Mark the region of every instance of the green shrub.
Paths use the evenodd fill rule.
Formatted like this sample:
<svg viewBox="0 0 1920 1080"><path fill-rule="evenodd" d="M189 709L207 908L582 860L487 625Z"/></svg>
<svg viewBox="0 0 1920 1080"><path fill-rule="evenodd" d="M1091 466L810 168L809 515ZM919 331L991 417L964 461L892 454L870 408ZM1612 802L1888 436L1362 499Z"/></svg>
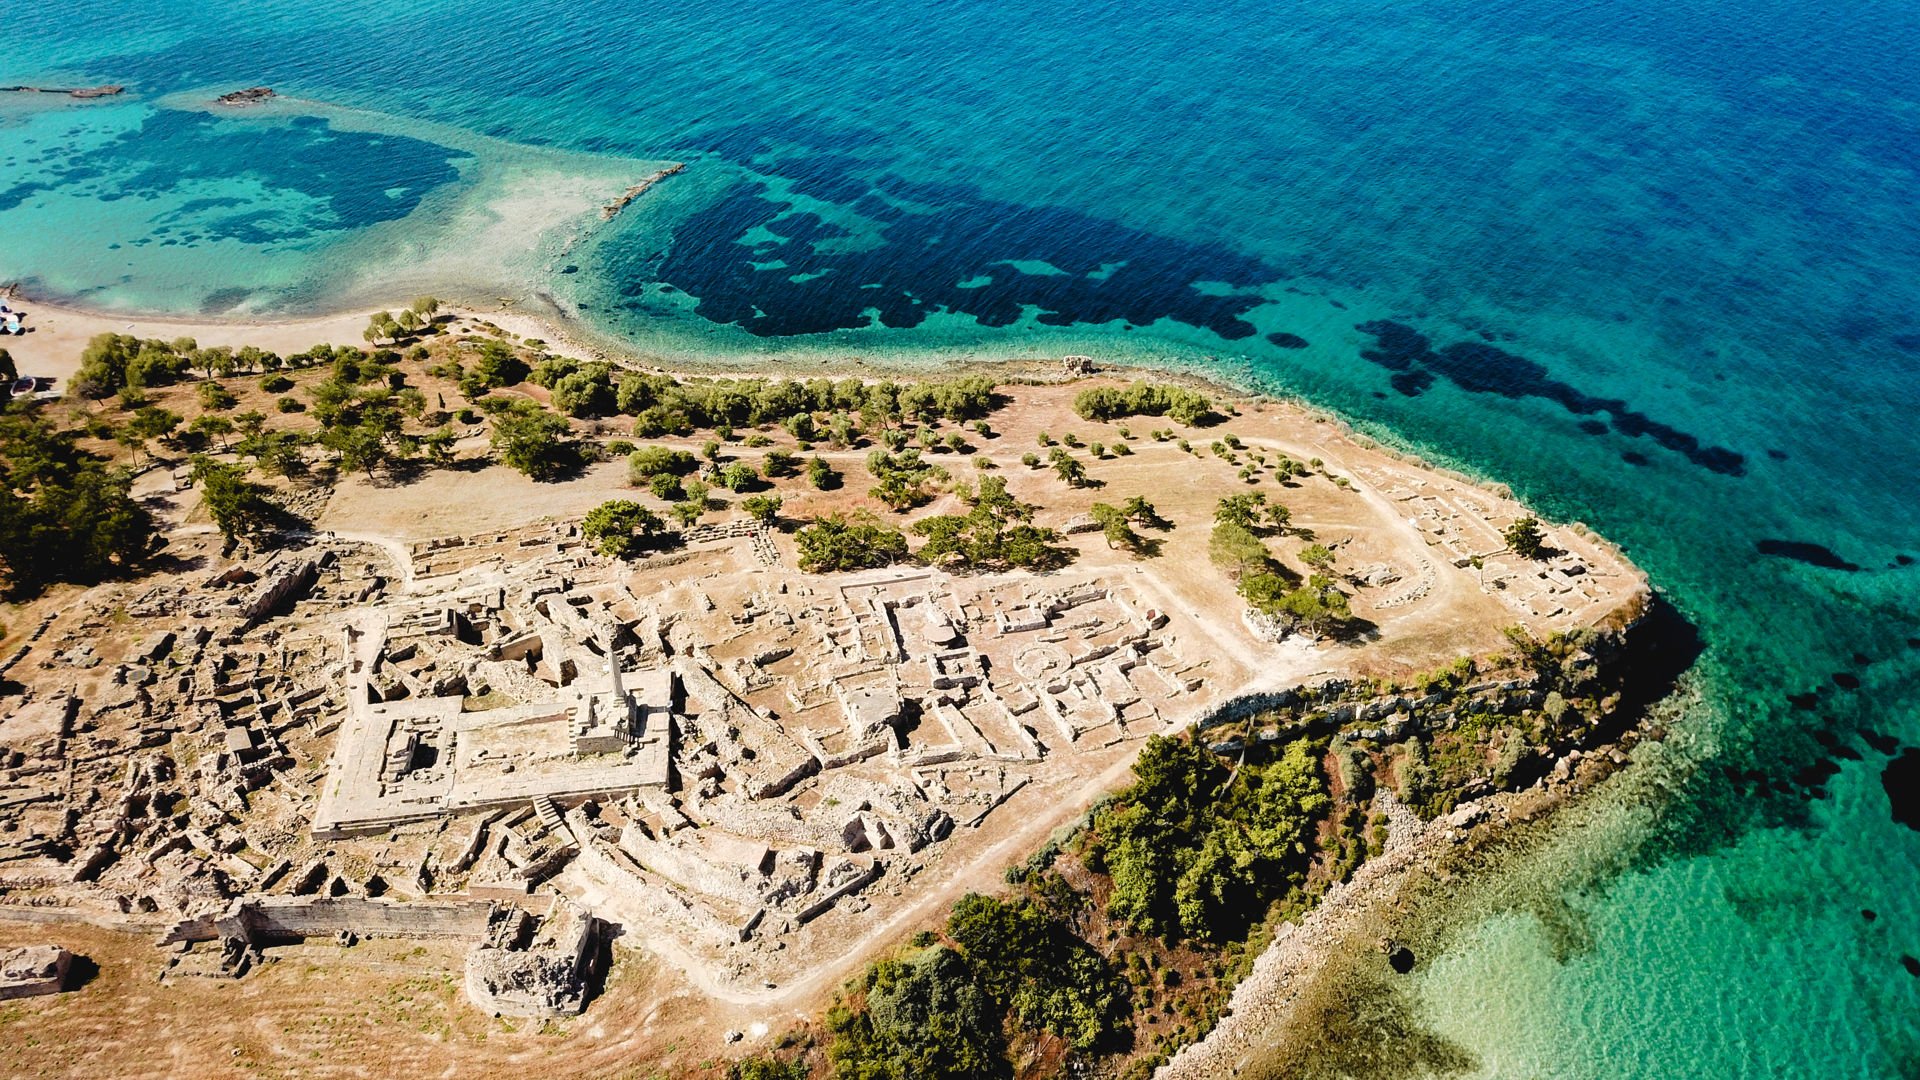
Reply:
<svg viewBox="0 0 1920 1080"><path fill-rule="evenodd" d="M578 444L569 437L571 429L565 419L523 401L515 401L497 410L492 417L491 443L505 464L536 480L552 480L577 470L585 460Z"/></svg>
<svg viewBox="0 0 1920 1080"><path fill-rule="evenodd" d="M740 504L741 509L751 518L761 524L770 526L777 523L783 500L779 495L754 495L743 499Z"/></svg>
<svg viewBox="0 0 1920 1080"><path fill-rule="evenodd" d="M819 490L831 490L840 486L842 476L825 460L815 456L808 461L807 473L809 481L813 487Z"/></svg>
<svg viewBox="0 0 1920 1080"><path fill-rule="evenodd" d="M582 534L603 554L618 558L629 558L661 543L667 535L664 521L651 511L629 500L610 500L590 511L582 521Z"/></svg>
<svg viewBox="0 0 1920 1080"><path fill-rule="evenodd" d="M784 450L772 450L765 457L763 468L765 475L770 478L787 477L796 474L799 468L797 456L792 452Z"/></svg>
<svg viewBox="0 0 1920 1080"><path fill-rule="evenodd" d="M884 567L907 558L907 543L903 534L882 524L870 514L857 513L853 515L831 514L816 518L796 533L800 569L811 572L848 571Z"/></svg>
<svg viewBox="0 0 1920 1080"><path fill-rule="evenodd" d="M1133 766L1136 781L1097 811L1089 835L1113 882L1107 913L1141 932L1216 941L1236 938L1265 913L1268 904L1305 879L1316 822L1330 806L1316 746L1304 738L1291 741L1270 764L1245 763L1231 771L1213 754L1191 740L1150 736Z"/></svg>
<svg viewBox="0 0 1920 1080"><path fill-rule="evenodd" d="M656 476L664 475L683 477L692 473L699 464L692 454L686 451L659 446L645 446L631 451L627 456L629 481L636 486L648 483Z"/></svg>
<svg viewBox="0 0 1920 1080"><path fill-rule="evenodd" d="M722 486L733 492L740 493L756 490L764 486L759 473L751 465L744 462L734 462L720 472L719 481Z"/></svg>
<svg viewBox="0 0 1920 1080"><path fill-rule="evenodd" d="M1167 416L1184 425L1196 426L1217 422L1220 418L1209 398L1194 391L1172 386L1136 382L1125 388L1101 387L1085 389L1075 396L1075 412L1084 419L1108 421L1119 418L1140 415Z"/></svg>
<svg viewBox="0 0 1920 1080"><path fill-rule="evenodd" d="M680 477L670 472L654 473L647 479L647 486L655 496L669 502L677 502L685 498L685 491Z"/></svg>

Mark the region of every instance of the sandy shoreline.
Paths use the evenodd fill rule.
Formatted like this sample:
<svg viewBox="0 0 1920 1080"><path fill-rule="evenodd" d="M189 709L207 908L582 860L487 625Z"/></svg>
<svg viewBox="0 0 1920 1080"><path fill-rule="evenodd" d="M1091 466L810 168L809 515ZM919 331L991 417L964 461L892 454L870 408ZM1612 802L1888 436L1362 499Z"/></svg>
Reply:
<svg viewBox="0 0 1920 1080"><path fill-rule="evenodd" d="M258 347L284 355L303 351L322 344L364 346L363 332L379 307L358 308L316 316L221 319L108 311L39 300L18 292L6 302L26 314L28 334L0 337L0 348L10 352L21 374L55 378L55 389L62 389L78 368L80 354L91 338L103 332L169 340L191 337L201 346ZM510 311L487 312L464 306L443 305L442 311L461 319L484 320L522 337L538 338L548 343L549 351L583 358L600 355L600 351L574 342L557 324L536 315ZM397 312L411 301L402 298L384 309Z"/></svg>
<svg viewBox="0 0 1920 1080"><path fill-rule="evenodd" d="M851 350L836 357L809 356L791 367L762 355L705 358L689 353L657 354L598 332L543 291L497 307L439 294L441 316L497 326L519 337L540 340L552 354L638 366L671 374L785 377L928 377L990 372L1015 378L1059 378L1066 355L1016 346L982 355L970 348L935 372L915 365L907 355ZM251 316L230 318L102 309L58 299L43 299L18 286L0 287L0 298L27 315L25 335L0 339L23 373L69 379L88 338L104 332L150 338L192 337L200 345L255 346L285 355L324 344L366 345L362 336L370 316L380 310L399 311L414 298L401 295L384 304L357 304L312 314ZM1152 363L1148 353L1122 353L1091 356L1098 368L1125 370L1211 390L1226 396L1297 400L1264 388L1189 369ZM950 356L955 350L931 347L910 353L915 357Z"/></svg>

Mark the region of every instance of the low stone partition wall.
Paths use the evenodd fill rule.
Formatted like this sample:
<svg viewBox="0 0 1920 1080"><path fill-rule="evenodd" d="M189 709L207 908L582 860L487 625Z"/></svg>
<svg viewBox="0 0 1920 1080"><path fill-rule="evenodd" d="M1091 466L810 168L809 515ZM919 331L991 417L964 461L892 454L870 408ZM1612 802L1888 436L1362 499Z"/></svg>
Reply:
<svg viewBox="0 0 1920 1080"><path fill-rule="evenodd" d="M856 876L823 894L821 898L798 913L795 918L798 923L807 923L823 914L834 906L837 901L846 896L857 892L881 876L885 869L885 863L877 861Z"/></svg>
<svg viewBox="0 0 1920 1080"><path fill-rule="evenodd" d="M254 944L293 941L348 932L361 937L442 937L478 939L485 931L493 902L483 900L403 902L361 897L262 897L237 900L223 912L179 922L161 939L160 945L238 938Z"/></svg>

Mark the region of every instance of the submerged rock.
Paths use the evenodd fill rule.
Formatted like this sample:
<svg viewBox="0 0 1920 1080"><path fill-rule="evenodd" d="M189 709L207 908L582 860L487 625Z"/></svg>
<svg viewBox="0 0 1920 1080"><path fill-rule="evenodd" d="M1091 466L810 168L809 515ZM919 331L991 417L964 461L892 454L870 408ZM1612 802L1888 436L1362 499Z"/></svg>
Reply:
<svg viewBox="0 0 1920 1080"><path fill-rule="evenodd" d="M1908 748L1887 765L1882 775L1883 786L1890 800L1893 820L1920 831L1920 749Z"/></svg>
<svg viewBox="0 0 1920 1080"><path fill-rule="evenodd" d="M270 87L257 86L224 94L215 99L216 104L231 106L247 106L262 103L278 96Z"/></svg>
<svg viewBox="0 0 1920 1080"><path fill-rule="evenodd" d="M1816 543L1775 539L1762 539L1756 543L1756 548L1761 554L1794 560L1816 567L1847 572L1858 572L1862 567L1845 559L1831 549Z"/></svg>

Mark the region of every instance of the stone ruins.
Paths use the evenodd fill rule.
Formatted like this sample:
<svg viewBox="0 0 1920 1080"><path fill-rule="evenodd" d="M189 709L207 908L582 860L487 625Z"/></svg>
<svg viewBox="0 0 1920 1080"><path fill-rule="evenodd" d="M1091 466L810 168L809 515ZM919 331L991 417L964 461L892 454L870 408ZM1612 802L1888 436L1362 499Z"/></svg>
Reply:
<svg viewBox="0 0 1920 1080"><path fill-rule="evenodd" d="M1111 573L961 578L919 568L817 578L782 567L770 537L753 529L718 529L678 552L625 566L591 553L569 526L540 525L493 535L395 546L326 535L195 578L103 588L35 633L30 649L62 691L33 691L0 725L8 760L0 801L0 882L18 903L106 902L123 915L163 920L170 977L243 975L272 945L317 936L436 935L472 941L466 988L490 1012L551 1015L577 1012L587 999L609 920L741 984L772 980L815 922L837 916L834 938L856 928L876 893L895 896L1029 784L1061 784L1215 699L1210 663L1191 660L1154 601ZM109 659L100 642L110 624L132 651Z"/></svg>
<svg viewBox="0 0 1920 1080"><path fill-rule="evenodd" d="M679 548L625 564L596 555L567 523L413 542L325 532L229 559L210 535L185 533L168 548L180 571L80 592L23 632L0 671L0 908L73 908L151 930L168 950L166 978L242 976L284 942L390 935L452 938L471 945L464 984L480 1008L509 1015L569 1015L589 1002L616 934L686 971L698 985L754 993L805 978L899 929L894 922L977 865L1001 866L1067 823L1123 771L1140 741L1338 674L1309 644L1265 645L1246 631L1228 584L1107 554L1049 574L961 575L908 567L851 575L800 574L789 538L737 520L688 530ZM1456 635L1453 611L1501 612L1541 631L1598 621L1645 587L1628 565L1575 531L1555 531L1548 560L1520 560L1502 549L1514 504L1437 475L1376 458L1354 471L1359 493L1322 534L1339 552L1357 613L1407 638Z"/></svg>

